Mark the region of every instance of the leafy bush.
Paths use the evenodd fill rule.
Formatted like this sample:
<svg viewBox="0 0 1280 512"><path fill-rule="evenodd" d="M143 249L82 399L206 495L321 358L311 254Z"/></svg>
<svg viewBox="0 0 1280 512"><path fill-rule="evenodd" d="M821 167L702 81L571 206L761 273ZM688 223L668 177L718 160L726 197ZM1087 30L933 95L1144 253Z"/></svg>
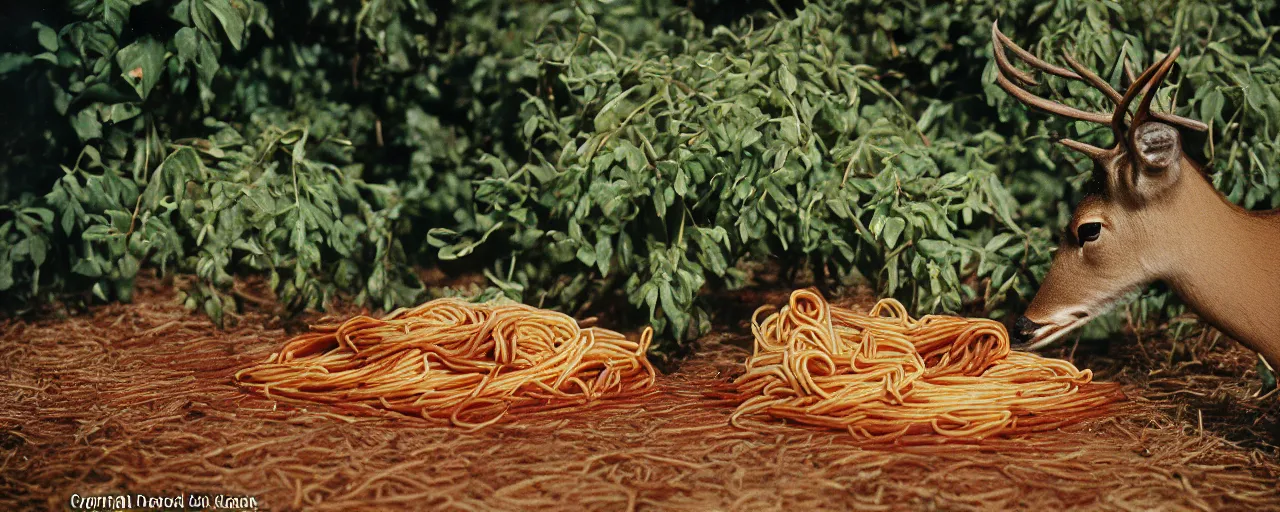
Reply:
<svg viewBox="0 0 1280 512"><path fill-rule="evenodd" d="M18 303L44 291L89 288L99 300L130 299L134 279L144 263L196 274L186 302L220 320L224 309L233 308L233 272L266 272L282 300L297 307L319 307L340 290L354 292L356 301L387 308L416 301L423 289L411 266L417 245L401 242L416 235L411 221L444 222L466 228L474 223L469 212L475 149L466 138L501 122L502 108L481 108L480 99L506 95L494 89L507 84L481 42L445 53L418 46L437 23L433 12L410 2L371 2L364 10L342 10L334 1L313 1L306 16L279 23L266 13L292 12L290 4L205 0L132 2L80 2L70 9L77 20L57 31L38 23L32 25L43 54L5 54L0 70L26 93L50 96L54 101L24 106L34 119L72 128L49 138L53 145L84 148L74 160L56 154L44 162L16 161L3 169L7 182L26 168L68 160L55 182L7 189L19 215L0 231L15 247L0 256L1 289L18 288ZM483 36L487 29L498 44L509 44L504 29L485 24L492 7L479 5L446 28L466 37ZM477 107L448 103L458 87L468 87ZM153 33L124 29L126 21L146 20ZM46 262L72 271L39 275ZM359 56L368 53L368 72L361 71ZM20 156L22 144L10 144L7 151Z"/></svg>
<svg viewBox="0 0 1280 512"><path fill-rule="evenodd" d="M82 0L4 36L16 51L0 55L0 86L28 122L4 126L0 172L0 286L14 307L86 289L100 300L129 300L138 269L150 267L194 276L184 287L187 304L218 319L237 306L233 275L265 272L281 299L295 309L324 307L337 293L382 309L419 302L429 293L415 267L484 272L497 294L573 312L603 301L622 301L676 341L706 330L705 289L743 285L742 262L771 259L812 268L821 280L859 276L919 311L981 312L998 318L1020 310L1044 274L1054 241L1091 170L1087 160L1052 144L1059 135L1109 145L1107 131L1029 111L995 86L989 34L993 18L1019 43L1046 57L1072 44L1081 61L1118 83L1122 55L1141 68L1173 43L1182 46L1181 70L1162 105L1211 123L1209 136L1186 144L1212 166L1214 184L1247 208L1280 207L1274 120L1280 119L1274 2L1118 2L1098 0L933 3L904 0L825 0L725 10L723 2L638 0L542 2L420 1ZM1104 98L1085 86L1050 79L1041 92L1082 108L1099 108ZM1141 321L1158 320L1181 310L1161 291L1146 292L1127 312Z"/></svg>
<svg viewBox="0 0 1280 512"><path fill-rule="evenodd" d="M706 324L696 297L706 283L732 286L742 281L733 262L768 256L832 267L841 275L857 271L881 284L884 291L914 297L920 307L957 310L963 300L960 270L978 261L994 215L1005 230L1021 232L1012 220L1014 202L978 149L945 141L929 144L923 130L946 108L938 107L918 121L876 80L874 68L858 63L838 12L814 6L789 19L761 18L768 29L753 30L743 21L736 32L720 26L710 30L683 10L668 10L651 19L643 44L629 44L623 29L635 30L644 23L610 10L578 10L575 21L550 28L530 52L550 86L529 95L520 122L531 156L519 167L496 161L492 175L477 182L476 202L492 214L513 253L499 261L492 277L504 290L556 295L557 303L573 303L620 287L632 305L646 307L657 329L670 324L677 337L690 325ZM461 254L493 232L452 243L453 229L435 231L442 259ZM613 28L609 20L628 20Z"/></svg>

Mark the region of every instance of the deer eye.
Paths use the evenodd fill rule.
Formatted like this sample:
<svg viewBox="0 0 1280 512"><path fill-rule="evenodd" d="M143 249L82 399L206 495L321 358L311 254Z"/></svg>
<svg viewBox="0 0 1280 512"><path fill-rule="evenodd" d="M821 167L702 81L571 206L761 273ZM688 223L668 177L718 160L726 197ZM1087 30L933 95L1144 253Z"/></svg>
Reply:
<svg viewBox="0 0 1280 512"><path fill-rule="evenodd" d="M1102 226L1101 222L1090 222L1081 224L1077 228L1077 239L1081 244L1097 240L1099 238Z"/></svg>

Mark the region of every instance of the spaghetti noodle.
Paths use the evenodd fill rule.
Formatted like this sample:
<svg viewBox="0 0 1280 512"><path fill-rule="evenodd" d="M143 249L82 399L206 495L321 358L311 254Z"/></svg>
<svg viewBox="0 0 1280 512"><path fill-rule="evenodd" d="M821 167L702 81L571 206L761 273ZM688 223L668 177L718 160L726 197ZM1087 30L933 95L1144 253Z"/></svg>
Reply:
<svg viewBox="0 0 1280 512"><path fill-rule="evenodd" d="M287 342L281 350L264 362L236 373L239 384L276 396L338 404L358 404L436 419L445 419L458 426L479 427L497 422L509 411L542 410L589 402L600 398L636 395L652 387L656 373L645 356L653 334L648 327L636 343L616 332L597 328L583 328L568 315L520 304L472 303L454 297L432 300L413 309L401 308L379 319L360 315L344 322L319 325Z"/></svg>
<svg viewBox="0 0 1280 512"><path fill-rule="evenodd" d="M759 322L764 306L753 315L754 353L746 363L747 372L733 381L743 400L730 421L740 427L745 417L761 415L824 427L845 429L861 441L918 444L981 440L986 437L1049 430L1101 414L1123 396L1116 385L1091 383L1092 373L1064 361L1011 350L1005 326L992 320L933 315L912 320L901 303L891 299L880 300L867 315L829 304L818 292L809 289L793 292L787 306Z"/></svg>

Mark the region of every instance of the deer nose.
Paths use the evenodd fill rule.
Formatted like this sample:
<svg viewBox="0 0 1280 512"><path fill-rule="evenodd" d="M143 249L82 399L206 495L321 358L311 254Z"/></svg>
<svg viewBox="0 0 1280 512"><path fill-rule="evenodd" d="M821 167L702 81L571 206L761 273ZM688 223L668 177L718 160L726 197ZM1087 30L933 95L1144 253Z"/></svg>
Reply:
<svg viewBox="0 0 1280 512"><path fill-rule="evenodd" d="M1025 316L1021 316L1014 322L1010 331L1010 336L1015 345L1025 344L1043 325L1032 321Z"/></svg>

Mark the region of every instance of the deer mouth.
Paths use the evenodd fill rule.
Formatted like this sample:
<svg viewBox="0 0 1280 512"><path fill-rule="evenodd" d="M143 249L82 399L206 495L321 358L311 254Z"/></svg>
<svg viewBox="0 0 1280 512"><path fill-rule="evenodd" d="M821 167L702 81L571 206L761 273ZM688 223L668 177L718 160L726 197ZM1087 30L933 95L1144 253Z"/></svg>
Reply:
<svg viewBox="0 0 1280 512"><path fill-rule="evenodd" d="M1054 319L1058 322L1040 325L1035 331L1031 332L1031 339L1022 344L1012 348L1025 351L1033 351L1049 346L1071 332L1091 321L1095 318L1108 313L1120 303L1122 298L1135 288L1130 288L1115 295L1101 303L1101 305L1091 308L1084 306L1065 315L1057 315Z"/></svg>
<svg viewBox="0 0 1280 512"><path fill-rule="evenodd" d="M1070 322L1063 324L1049 324L1041 327L1034 331L1032 338L1017 349L1029 351L1037 350L1050 345L1057 341L1067 334L1083 325L1087 323L1092 319L1092 315L1085 311L1077 311L1070 315L1072 319Z"/></svg>

